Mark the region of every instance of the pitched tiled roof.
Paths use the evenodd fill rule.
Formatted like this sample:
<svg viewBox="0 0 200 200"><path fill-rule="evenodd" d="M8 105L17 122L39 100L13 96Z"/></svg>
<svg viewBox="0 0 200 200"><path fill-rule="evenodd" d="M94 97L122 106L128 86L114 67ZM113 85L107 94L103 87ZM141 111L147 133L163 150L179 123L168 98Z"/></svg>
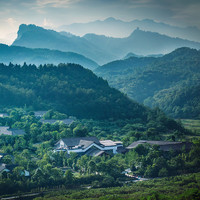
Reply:
<svg viewBox="0 0 200 200"><path fill-rule="evenodd" d="M8 126L0 126L0 135L4 134L7 135L12 135L12 131L10 131Z"/></svg>
<svg viewBox="0 0 200 200"><path fill-rule="evenodd" d="M15 136L20 135L24 135L25 133L25 131L20 129L10 129L8 130L12 131L12 135Z"/></svg>
<svg viewBox="0 0 200 200"><path fill-rule="evenodd" d="M10 129L9 127L5 126L0 126L0 135L4 134L7 135L11 135L15 136L20 135L24 135L25 134L24 130L18 129Z"/></svg>
<svg viewBox="0 0 200 200"><path fill-rule="evenodd" d="M34 111L34 115L37 117L38 116L42 116L48 112L49 111Z"/></svg>
<svg viewBox="0 0 200 200"><path fill-rule="evenodd" d="M99 141L96 137L77 137L73 138L65 138L61 140L69 147L78 147L76 148L80 147L84 149L86 148L93 143L95 143L99 145L101 145Z"/></svg>
<svg viewBox="0 0 200 200"><path fill-rule="evenodd" d="M143 144L156 145L160 146L160 150L167 151L171 150L169 149L176 150L181 150L185 145L186 149L190 149L192 144L193 143L187 142L179 142L163 141L152 141L144 140L140 140L135 142L134 142L126 148L129 149L131 149L136 148L139 144Z"/></svg>
<svg viewBox="0 0 200 200"><path fill-rule="evenodd" d="M88 156L90 156L95 157L100 156L104 154L109 154L105 151L104 151L97 149L92 149L92 148L88 150L85 154Z"/></svg>
<svg viewBox="0 0 200 200"><path fill-rule="evenodd" d="M116 143L111 140L104 140L99 142L105 146L116 146Z"/></svg>

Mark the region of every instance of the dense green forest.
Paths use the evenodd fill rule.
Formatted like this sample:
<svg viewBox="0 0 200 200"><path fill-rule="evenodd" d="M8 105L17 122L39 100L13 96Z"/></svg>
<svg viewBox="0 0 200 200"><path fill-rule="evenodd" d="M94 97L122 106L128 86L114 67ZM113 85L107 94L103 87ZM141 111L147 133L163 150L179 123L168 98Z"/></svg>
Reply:
<svg viewBox="0 0 200 200"><path fill-rule="evenodd" d="M160 117L158 113L146 108L131 100L117 90L109 87L108 83L101 78L99 78L90 71L78 65L72 64L61 64L57 66L51 65L40 65L38 68L34 65L27 65L26 62L23 66L11 64L7 66L3 64L0 65L0 91L1 95L0 102L2 108L12 106L24 107L25 106L35 110L55 109L56 110L61 111L70 116L71 115L79 118L104 119L134 119L146 123L152 120L154 120Z"/></svg>
<svg viewBox="0 0 200 200"><path fill-rule="evenodd" d="M114 87L119 89L133 99L148 106L153 107L157 106L173 117L178 118L200 118L200 95L199 91L200 67L200 51L193 49L185 48L181 48L160 58L140 58L132 57L125 60L115 61L100 67L96 70L97 74L108 80L109 84Z"/></svg>
<svg viewBox="0 0 200 200"><path fill-rule="evenodd" d="M67 114L82 118L105 119L111 118L118 119L138 118L147 121L148 113L152 113L147 108L129 99L124 95L115 89L109 87L108 83L101 78L99 78L90 71L78 65L72 64L61 64L57 66L51 65L40 65L38 68L34 65L27 65L26 62L23 66L11 64L7 66L3 64L0 65L0 91L1 95L0 102L1 106L26 106L31 107L36 110L41 109L49 109L53 108L56 110L61 111Z"/></svg>

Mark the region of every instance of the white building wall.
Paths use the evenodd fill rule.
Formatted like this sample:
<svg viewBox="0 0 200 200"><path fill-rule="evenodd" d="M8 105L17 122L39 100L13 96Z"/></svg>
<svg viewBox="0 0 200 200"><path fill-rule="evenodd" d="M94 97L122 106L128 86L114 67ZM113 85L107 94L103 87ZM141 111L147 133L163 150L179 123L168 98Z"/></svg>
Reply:
<svg viewBox="0 0 200 200"><path fill-rule="evenodd" d="M102 147L94 143L93 143L85 149L69 149L71 150L68 149L67 151L69 155L71 152L79 153L83 153L90 149L90 148L94 146L94 147L98 148L98 149L103 151L108 150L112 150L115 155L117 152L117 146L107 147Z"/></svg>

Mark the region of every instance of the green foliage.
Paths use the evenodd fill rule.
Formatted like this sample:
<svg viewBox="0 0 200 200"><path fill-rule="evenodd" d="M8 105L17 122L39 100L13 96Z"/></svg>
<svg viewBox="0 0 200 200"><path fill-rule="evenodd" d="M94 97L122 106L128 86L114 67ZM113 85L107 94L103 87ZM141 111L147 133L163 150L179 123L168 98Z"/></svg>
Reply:
<svg viewBox="0 0 200 200"><path fill-rule="evenodd" d="M74 183L74 178L71 170L68 170L66 171L64 177L65 175L65 184L68 185L73 185Z"/></svg>
<svg viewBox="0 0 200 200"><path fill-rule="evenodd" d="M34 200L44 200L49 199L47 200L62 199L68 199L72 200L79 199L116 199L118 200L125 199L132 200L130 199L141 200L192 200L192 199L196 200L200 198L199 186L200 174L198 173L196 174L192 174L181 176L176 176L174 177L150 180L143 182L139 182L131 184L130 186L118 187L112 188L114 187L96 189L74 190L68 191L70 190L61 190L58 192L51 192L43 197L39 197ZM107 183L112 182L112 178L106 177L103 181ZM99 182L94 180L93 185L98 187Z"/></svg>
<svg viewBox="0 0 200 200"><path fill-rule="evenodd" d="M125 93L133 99L148 106L155 107L157 106L173 117L178 118L191 118L189 119L199 118L200 108L200 92L199 94L200 87L199 83L200 75L200 51L194 49L184 48L180 48L160 58L137 58L133 57L124 60L112 62L100 67L96 71L97 74L108 80L109 84L114 87Z"/></svg>
<svg viewBox="0 0 200 200"><path fill-rule="evenodd" d="M86 127L82 127L79 123L73 130L73 136L76 137L85 137L88 133L88 131Z"/></svg>
<svg viewBox="0 0 200 200"><path fill-rule="evenodd" d="M3 163L8 164L12 164L12 157L9 155L5 155L1 161Z"/></svg>
<svg viewBox="0 0 200 200"><path fill-rule="evenodd" d="M25 105L30 108L37 110L42 109L52 109L73 116L81 118L106 119L110 118L117 119L122 119L139 118L142 120L146 121L149 111L143 106L132 101L115 89L109 87L107 82L93 74L90 70L85 69L79 65L71 64L59 64L58 66L48 65L41 65L37 69L35 65L28 65L24 64L23 66L9 64L9 66L0 63L0 91L2 98L0 98L0 103L2 107L15 106L24 107Z"/></svg>
<svg viewBox="0 0 200 200"><path fill-rule="evenodd" d="M49 110L48 112L44 114L43 118L46 119L58 119L59 120L68 118L67 117L67 115L62 113L56 112L58 111Z"/></svg>

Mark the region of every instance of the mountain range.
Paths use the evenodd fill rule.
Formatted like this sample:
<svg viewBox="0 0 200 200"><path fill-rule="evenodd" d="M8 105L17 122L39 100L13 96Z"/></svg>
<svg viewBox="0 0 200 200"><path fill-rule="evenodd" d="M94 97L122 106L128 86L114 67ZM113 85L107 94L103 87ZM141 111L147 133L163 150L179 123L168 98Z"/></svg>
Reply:
<svg viewBox="0 0 200 200"><path fill-rule="evenodd" d="M88 34L82 37L80 37L67 33L59 33L55 31L51 30L47 30L43 28L32 25L24 25L24 24L19 27L18 35L17 39L12 44L16 46L21 46L29 48L45 48L63 51L68 52L74 52L82 55L93 60L101 65L114 60L119 59L131 52L139 55L158 54L165 54L170 52L177 48L182 47L200 48L200 43L182 39L178 38L173 38L153 32L145 31L138 29L134 30L131 35L125 38L117 38L107 37L102 35Z"/></svg>
<svg viewBox="0 0 200 200"><path fill-rule="evenodd" d="M74 63L79 64L87 68L92 70L98 67L98 64L91 60L79 54L71 52L62 52L57 50L41 49L33 49L24 47L16 46L9 46L2 44L0 44L0 63L3 63L8 64L11 62L14 64L22 64L25 62L28 64L33 64L37 65L44 64L49 64L70 63Z"/></svg>
<svg viewBox="0 0 200 200"><path fill-rule="evenodd" d="M200 85L200 51L195 49L185 48L180 48L168 54L158 58L152 57L133 57L123 60L114 61L105 65L101 66L95 70L96 74L102 77L108 81L110 85L120 90L136 101L151 107L155 107L157 106L163 110L169 115L176 118L200 118L200 95L199 91Z"/></svg>
<svg viewBox="0 0 200 200"><path fill-rule="evenodd" d="M56 30L61 31L65 31L69 32L73 34L82 36L88 33L94 33L94 34L110 36L115 37L128 37L132 32L132 31L138 27L143 30L154 32L158 32L158 33L167 35L171 37L177 37L200 42L200 30L196 27L183 27L173 26L165 23L157 22L153 20L149 19L139 20L133 20L128 22L117 19L111 17L104 20L98 20L86 23L75 23L68 25L63 25L57 28L56 29Z"/></svg>

